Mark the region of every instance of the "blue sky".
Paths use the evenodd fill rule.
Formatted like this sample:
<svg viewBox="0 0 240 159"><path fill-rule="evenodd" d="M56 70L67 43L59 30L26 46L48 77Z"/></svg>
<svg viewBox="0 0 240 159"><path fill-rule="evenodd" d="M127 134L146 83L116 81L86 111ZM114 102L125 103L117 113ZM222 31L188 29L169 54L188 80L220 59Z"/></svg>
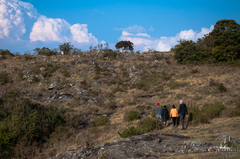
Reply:
<svg viewBox="0 0 240 159"><path fill-rule="evenodd" d="M8 49L12 52L19 52L23 53L28 50L32 51L36 47L43 47L56 48L61 43L66 42L70 42L80 49L87 50L91 44L95 46L102 43L109 43L111 48L114 49L114 45L121 40L129 40L133 42L135 51L139 50L143 51L148 49L148 48L161 51L167 51L176 44L178 40L182 39L191 40L196 40L209 32L213 29L213 25L219 20L224 19L233 19L240 24L240 1L234 0L223 1L221 0L207 0L195 1L189 0L181 1L171 0L173 1L151 0L131 0L116 0L112 1L106 0L99 1L93 0L84 1L80 0L22 0L0 0L0 49Z"/></svg>

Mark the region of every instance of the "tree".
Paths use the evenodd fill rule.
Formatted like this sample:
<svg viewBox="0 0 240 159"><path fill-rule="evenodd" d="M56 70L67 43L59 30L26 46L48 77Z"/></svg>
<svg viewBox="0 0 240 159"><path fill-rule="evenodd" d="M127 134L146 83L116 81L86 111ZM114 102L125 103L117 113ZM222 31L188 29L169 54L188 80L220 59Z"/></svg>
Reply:
<svg viewBox="0 0 240 159"><path fill-rule="evenodd" d="M195 42L191 40L190 41L180 40L178 44L173 48L170 50L175 52L175 57L178 61L180 63L192 62L194 61L199 62L206 61L223 62L239 60L240 58L240 24L237 23L233 20L228 20L224 19L226 20L219 20L215 25L213 31L203 37L204 38L199 38L197 42Z"/></svg>
<svg viewBox="0 0 240 159"><path fill-rule="evenodd" d="M40 55L44 55L49 56L58 54L57 53L57 51L55 50L50 50L49 48L45 47L41 48L43 49L37 48L36 47L33 51L37 54Z"/></svg>
<svg viewBox="0 0 240 159"><path fill-rule="evenodd" d="M212 56L217 60L215 61L233 61L237 59L240 59L240 24L236 23L236 21L234 20L229 20L223 19L225 20L220 20L215 24L214 29L209 35L213 40L213 44L214 48L212 52Z"/></svg>
<svg viewBox="0 0 240 159"><path fill-rule="evenodd" d="M134 44L130 41L121 41L119 42L115 45L116 49L120 49L128 51L128 50L133 51L133 46Z"/></svg>
<svg viewBox="0 0 240 159"><path fill-rule="evenodd" d="M205 57L205 56L201 50L201 45L191 40L189 41L184 40L180 40L178 44L173 48L170 50L176 53L175 54L174 56L176 60L177 59L179 63L194 62L199 61L203 61Z"/></svg>
<svg viewBox="0 0 240 159"><path fill-rule="evenodd" d="M74 45L71 45L69 42L65 42L65 43L59 45L59 48L61 52L62 50L64 54L70 54L71 50L72 50Z"/></svg>

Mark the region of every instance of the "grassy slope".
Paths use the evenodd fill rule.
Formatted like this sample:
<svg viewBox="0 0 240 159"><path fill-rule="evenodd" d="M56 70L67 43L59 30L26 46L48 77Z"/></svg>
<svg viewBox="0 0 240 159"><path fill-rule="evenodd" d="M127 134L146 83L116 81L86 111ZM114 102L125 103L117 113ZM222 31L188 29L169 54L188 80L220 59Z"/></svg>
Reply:
<svg viewBox="0 0 240 159"><path fill-rule="evenodd" d="M75 65L69 68L65 68L65 65L83 59L82 57L67 55L69 56L51 57L47 57L43 62L41 56L37 56L33 59L27 60L22 56L18 57L9 58L0 62L0 72L5 72L10 73L11 82L0 86L0 89L2 93L10 89L27 90L30 97L38 95L40 93L46 93L46 89L50 84L50 77L46 77L47 82L29 84L26 80L22 80L20 72L26 68L39 69L39 65L49 62L54 62L61 67L51 75L60 77L61 81L58 85L66 85L69 92L77 96L73 89L68 85L71 83L79 83L85 79L90 86L94 81L101 81L102 85L96 88L91 86L91 90L99 91L108 97L104 104L87 104L80 107L74 99L66 103L56 103L56 105L67 107L76 110L70 114L78 114L91 113L97 110L99 114L113 112L107 125L101 126L96 128L92 127L86 129L79 132L72 132L71 137L62 137L62 140L58 141L54 138L49 140L48 146L45 145L45 156L51 155L51 150L56 149L57 153L80 146L84 146L86 140L90 140L91 145L96 145L105 142L109 142L120 137L117 133L130 126L136 125L137 121L127 122L123 120L125 112L136 109L139 104L154 106L159 101L161 105L174 104L178 106L179 99L183 99L187 105L194 105L201 108L205 103L214 103L215 100L222 102L228 108L234 108L235 104L234 100L240 97L239 93L240 87L239 82L239 75L240 71L239 67L204 65L194 66L196 65L177 65L175 60L171 58L171 65L154 68L147 66L152 62L136 61L134 63L142 64L142 68L147 75L160 74L164 72L171 77L166 80L159 77L155 83L149 79L146 82L154 83L145 90L141 90L134 88L128 88L123 85L118 85L124 90L121 92L113 93L113 89L117 87L117 84L109 85L110 77L104 76L97 80L93 79L96 75L94 70L88 71L94 65L81 64ZM223 134L228 134L239 138L240 127L239 123L240 117L228 118L224 118L224 112L221 118L216 118L206 125L200 125L196 127L191 126L185 131L180 131L180 128L173 129L171 126L160 131L178 133L206 140L212 141L208 131L219 132ZM123 65L130 62L112 60L105 62L110 62L115 65L118 78L116 79L129 80L123 73ZM209 83L210 79L223 84L227 88L227 92L222 93L218 92L215 88L209 87ZM108 109L108 104L110 100L116 101L118 107L114 110ZM149 95L155 94L160 96L153 98L136 98L136 96ZM63 73L67 71L71 73L71 77L65 77ZM156 91L156 87L163 84L163 90ZM38 61L38 64L29 64L33 61ZM175 86L176 82L182 84L179 86ZM197 73L191 72L198 69ZM115 97L110 97L112 93ZM89 134L90 138L86 136ZM46 105L46 103L41 103Z"/></svg>

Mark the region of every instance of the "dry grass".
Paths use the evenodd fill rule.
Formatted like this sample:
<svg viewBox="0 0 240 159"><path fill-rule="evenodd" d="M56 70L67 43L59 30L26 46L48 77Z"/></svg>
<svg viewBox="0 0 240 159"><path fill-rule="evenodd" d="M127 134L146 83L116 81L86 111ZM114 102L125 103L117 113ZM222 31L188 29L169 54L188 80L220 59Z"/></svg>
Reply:
<svg viewBox="0 0 240 159"><path fill-rule="evenodd" d="M24 90L28 92L29 97L36 96L41 93L48 95L52 94L46 89L50 84L50 77L46 79L43 83L30 84L25 78L23 81L21 72L29 68L33 68L43 63L58 63L60 68L51 74L57 76L61 79L57 86L67 85L64 91L67 91L77 97L77 95L73 88L69 84L75 84L85 80L89 85L86 89L98 92L107 99L102 103L98 103L79 105L75 98L66 103L55 103L56 105L74 110L69 115L80 115L88 113L99 113L97 114L112 113L107 124L96 128L90 127L78 131L72 130L66 134L62 134L49 140L38 153L40 158L45 158L50 155L57 154L73 148L85 146L87 141L91 138L94 140L88 141L93 145L97 145L106 142L110 142L120 137L116 132L121 132L125 129L131 126L135 126L139 120L135 120L127 123L124 119L124 114L129 111L136 110L138 105L146 105L155 106L158 102L162 105L175 105L178 109L179 99L183 99L187 106L194 105L200 108L206 103L213 103L216 101L222 102L227 108L235 108L237 102L240 102L240 97L239 93L240 89L239 78L240 71L239 67L207 65L180 65L171 57L169 66L160 66L156 68L148 68L151 62L141 61L134 61L134 64L143 69L145 77L150 76L144 81L149 86L145 90L129 87L129 76L123 66L129 62L114 60L110 60L104 61L111 63L116 67L115 72L117 76L115 79L105 73L97 79L93 78L97 75L93 69L95 65L74 63L84 58L74 55L58 55L56 56L46 57L40 56L27 60L23 56L19 56L2 60L0 64L0 72L5 72L9 74L9 78L13 81L0 86L0 95L3 95L5 91L12 89L20 90ZM177 133L201 139L215 143L208 132L210 131L231 135L232 137L239 138L240 128L240 117L226 118L214 118L209 124L199 125L195 127L191 126L185 131L181 131L179 127L174 129L170 126L159 131ZM223 92L215 91L215 88L208 87L211 79L218 83L222 83L227 88L227 92ZM212 158L216 153L201 154L180 156L174 158ZM109 109L108 105L111 100L116 102L117 108L113 110ZM152 98L136 98L145 95L159 95ZM100 81L102 85L95 87L91 85L96 81ZM70 77L65 77L63 73L67 71L70 73ZM116 80L116 83L109 84L112 80ZM70 67L64 67L68 64L74 64ZM165 72L166 78L161 77ZM96 59L98 63L102 62L98 59ZM36 65L31 63L37 61ZM150 79L153 83L148 83ZM61 138L60 142L56 138ZM160 76L152 76L155 74Z"/></svg>

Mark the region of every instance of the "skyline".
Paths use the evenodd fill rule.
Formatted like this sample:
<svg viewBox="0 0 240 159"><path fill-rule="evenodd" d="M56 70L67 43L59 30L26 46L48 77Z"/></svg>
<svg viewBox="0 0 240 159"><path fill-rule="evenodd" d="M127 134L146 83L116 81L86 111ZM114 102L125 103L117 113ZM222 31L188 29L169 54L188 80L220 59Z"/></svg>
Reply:
<svg viewBox="0 0 240 159"><path fill-rule="evenodd" d="M227 19L233 19L240 24L240 2L229 0L227 4L225 1L208 1L204 0L200 2L194 2L187 0L181 2L174 0L170 2L164 1L144 1L142 0L129 2L125 0L107 1L103 1L99 2L94 0L86 1L73 0L69 2L64 0L60 1L52 0L53 1L40 0L42 1L26 0L22 1L18 0L0 0L0 49L7 49L13 52L19 52L23 53L28 50L32 51L35 47L49 47L50 49L57 48L60 43L70 42L77 48L84 50L88 50L90 45L95 46L99 44L108 43L111 49L115 49L114 47L117 42L123 40L128 40L134 43L134 51L143 51L149 48L158 51L169 51L171 47L175 46L180 39L191 40L195 41L199 38L212 31L213 27L218 20Z"/></svg>

